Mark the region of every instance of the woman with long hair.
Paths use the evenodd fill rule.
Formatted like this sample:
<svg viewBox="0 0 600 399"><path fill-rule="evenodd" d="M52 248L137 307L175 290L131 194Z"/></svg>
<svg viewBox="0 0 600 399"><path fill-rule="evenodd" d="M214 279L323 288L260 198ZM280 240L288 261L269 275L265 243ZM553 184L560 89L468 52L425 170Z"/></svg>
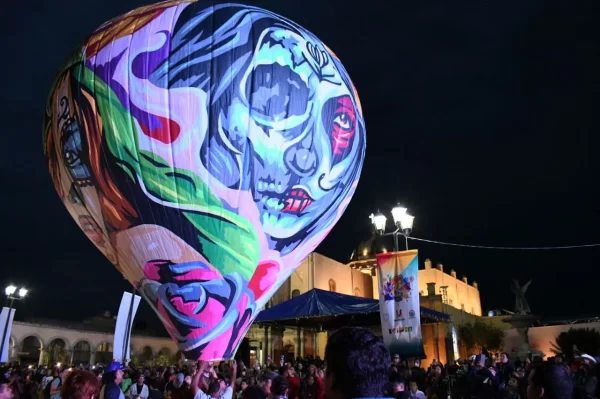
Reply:
<svg viewBox="0 0 600 399"><path fill-rule="evenodd" d="M100 385L98 379L94 373L84 370L75 370L68 375L62 386L61 393L61 399L99 399Z"/></svg>

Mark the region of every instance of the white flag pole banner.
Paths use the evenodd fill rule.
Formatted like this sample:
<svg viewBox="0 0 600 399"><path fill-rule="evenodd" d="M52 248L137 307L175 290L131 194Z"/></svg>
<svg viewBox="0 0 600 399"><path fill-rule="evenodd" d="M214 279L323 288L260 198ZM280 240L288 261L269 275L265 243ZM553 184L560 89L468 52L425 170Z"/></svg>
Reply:
<svg viewBox="0 0 600 399"><path fill-rule="evenodd" d="M1 338L1 342L0 363L7 363L9 360L10 340L12 325L16 309L4 307L0 315L0 330L2 333Z"/></svg>
<svg viewBox="0 0 600 399"><path fill-rule="evenodd" d="M113 345L113 360L123 363L131 360L130 347L131 332L135 315L142 297L126 292L123 295L119 310L115 329Z"/></svg>
<svg viewBox="0 0 600 399"><path fill-rule="evenodd" d="M380 312L383 338L386 345L392 354L398 354L403 358L425 358L421 331L418 274L418 251L413 250L390 253L378 254L377 258L379 282Z"/></svg>

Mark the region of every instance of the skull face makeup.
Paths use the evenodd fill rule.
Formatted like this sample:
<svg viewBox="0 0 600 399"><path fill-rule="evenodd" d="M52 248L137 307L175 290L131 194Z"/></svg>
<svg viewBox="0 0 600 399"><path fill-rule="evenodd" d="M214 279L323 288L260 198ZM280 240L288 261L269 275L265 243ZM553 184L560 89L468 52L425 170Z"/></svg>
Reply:
<svg viewBox="0 0 600 399"><path fill-rule="evenodd" d="M253 170L252 182L254 198L261 213L261 220L265 233L269 235L274 244L293 245L289 238L297 239L309 233L310 225L339 204L353 177L353 169L364 148L364 126L357 114L352 98L351 88L346 85L329 54L313 44L312 38L295 33L290 30L272 29L263 33L252 63L242 82L245 91L241 101L247 105L247 136L252 146Z"/></svg>
<svg viewBox="0 0 600 399"><path fill-rule="evenodd" d="M258 8L229 4L208 7L202 3L173 0L134 10L101 26L63 69L47 106L46 152L53 180L67 208L93 241L152 305L187 359L218 360L232 357L240 341L259 311L304 258L312 252L340 218L356 188L365 152L365 130L357 95L344 68L334 54L312 34L287 19Z"/></svg>
<svg viewBox="0 0 600 399"><path fill-rule="evenodd" d="M157 85L174 88L197 87L206 95L204 99L213 123L203 127L205 138L197 164L191 167L203 170L227 189L249 189L260 213L260 223L269 241L269 247L285 254L293 250L305 237L327 225L357 179L365 149L365 128L352 85L342 65L316 37L292 22L263 10L232 5L214 8L211 16L198 12L199 5L193 4L180 15L180 30L176 26L173 42L179 44L162 66L151 77ZM193 60L185 59L189 46L193 46L199 56ZM214 20L226 22L210 36L205 33L210 31ZM180 73L181 68L194 66L192 72ZM198 131L192 130L182 134L196 135Z"/></svg>

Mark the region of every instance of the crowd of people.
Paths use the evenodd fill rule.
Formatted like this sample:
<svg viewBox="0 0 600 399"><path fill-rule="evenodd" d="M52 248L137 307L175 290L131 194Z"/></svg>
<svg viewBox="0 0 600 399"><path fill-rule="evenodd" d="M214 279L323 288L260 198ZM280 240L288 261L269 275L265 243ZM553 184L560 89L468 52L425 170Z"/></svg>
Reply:
<svg viewBox="0 0 600 399"><path fill-rule="evenodd" d="M309 357L291 362L255 364L250 368L240 361L214 363L205 361L179 367L152 367L126 368L116 361L104 367L94 366L58 369L9 367L2 370L3 379L0 383L0 399L333 399L386 398L411 399L598 399L596 359L584 353L569 361L560 355L545 361L512 361L505 352L495 358L486 352L445 366L434 359L426 371L418 360L410 362L390 353L380 339L367 329L347 326L330 335L323 360Z"/></svg>

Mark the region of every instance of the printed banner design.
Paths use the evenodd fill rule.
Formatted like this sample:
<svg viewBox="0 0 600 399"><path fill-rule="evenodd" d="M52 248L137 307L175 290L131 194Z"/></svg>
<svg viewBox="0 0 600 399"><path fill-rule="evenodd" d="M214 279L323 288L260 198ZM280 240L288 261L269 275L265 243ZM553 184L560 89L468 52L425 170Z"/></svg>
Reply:
<svg viewBox="0 0 600 399"><path fill-rule="evenodd" d="M10 339L13 320L15 313L15 309L4 307L0 315L0 329L1 333L0 354L0 363L6 363L9 361Z"/></svg>
<svg viewBox="0 0 600 399"><path fill-rule="evenodd" d="M141 296L135 295L124 291L119 309L115 329L113 345L113 360L123 363L131 360L131 333L135 316L141 300Z"/></svg>
<svg viewBox="0 0 600 399"><path fill-rule="evenodd" d="M393 253L377 254L377 261L379 272L380 314L381 318L383 338L385 343L392 355L398 354L403 358L425 358L421 331L420 316L420 306L418 284L418 251L413 250Z"/></svg>

